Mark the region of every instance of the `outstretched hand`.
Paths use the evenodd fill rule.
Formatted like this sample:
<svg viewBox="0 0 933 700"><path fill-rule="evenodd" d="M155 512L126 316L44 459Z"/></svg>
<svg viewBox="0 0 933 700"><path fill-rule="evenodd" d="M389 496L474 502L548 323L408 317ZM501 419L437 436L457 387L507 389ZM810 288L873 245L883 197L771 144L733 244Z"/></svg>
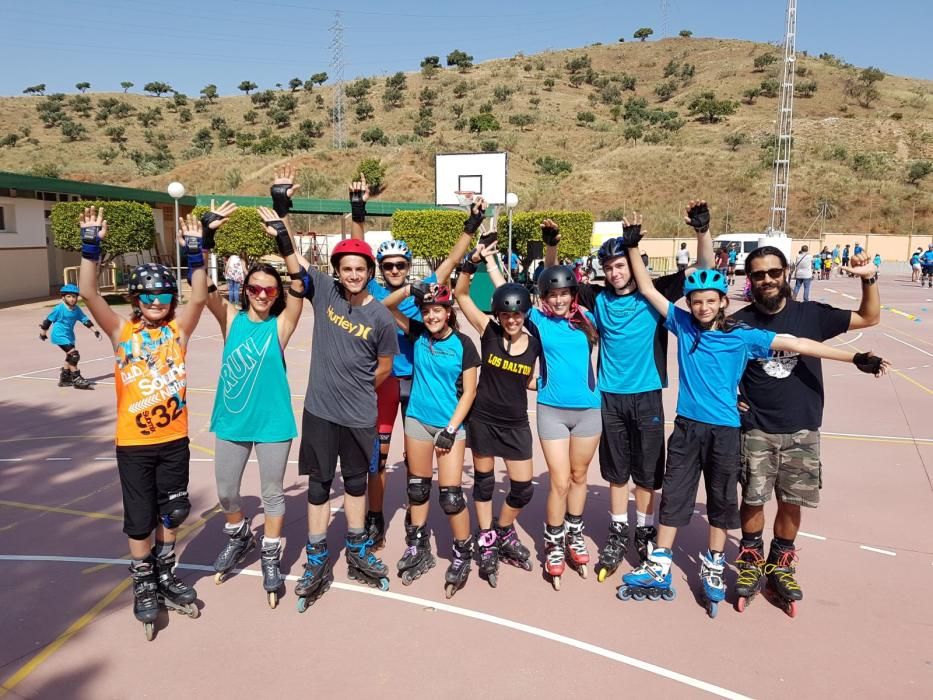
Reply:
<svg viewBox="0 0 933 700"><path fill-rule="evenodd" d="M85 208L79 220L79 225L82 230L82 239L84 239L86 229L89 233L94 233L98 240L102 240L107 234L107 222L104 218L104 207L98 208L91 206ZM96 228L96 232L91 230Z"/></svg>
<svg viewBox="0 0 933 700"><path fill-rule="evenodd" d="M856 353L852 361L860 371L872 374L877 378L882 376L888 371L891 366L889 362L879 357L869 351L862 353Z"/></svg>
<svg viewBox="0 0 933 700"><path fill-rule="evenodd" d="M274 171L274 177L272 185L288 185L285 194L289 199L300 189L301 185L294 182L297 171L294 166L286 165Z"/></svg>
<svg viewBox="0 0 933 700"><path fill-rule="evenodd" d="M257 211L264 224L264 232L271 237L274 238L278 235L278 231L275 225L277 223L284 227L283 219L270 208L263 206L257 207Z"/></svg>
<svg viewBox="0 0 933 700"><path fill-rule="evenodd" d="M551 219L547 218L540 223L542 235L542 239L547 246L557 246L561 238L559 231L559 225Z"/></svg>
<svg viewBox="0 0 933 700"><path fill-rule="evenodd" d="M684 220L686 224L692 227L698 233L705 233L709 231L710 217L710 212L706 200L691 200L686 208Z"/></svg>
<svg viewBox="0 0 933 700"><path fill-rule="evenodd" d="M179 244L184 247L187 245L186 239L190 237L197 238L200 242L202 239L202 226L200 221L193 213L189 213L187 216L179 217L179 229L177 239Z"/></svg>
<svg viewBox="0 0 933 700"><path fill-rule="evenodd" d="M356 201L367 202L370 194L364 173L360 173L359 179L351 182L348 188L351 202Z"/></svg>
<svg viewBox="0 0 933 700"><path fill-rule="evenodd" d="M213 231L225 224L231 213L237 209L237 205L228 200L223 202L220 206L216 206L215 202L212 198L210 207L210 211L202 215L202 223ZM206 217L211 220L205 221Z"/></svg>
<svg viewBox="0 0 933 700"><path fill-rule="evenodd" d="M622 243L625 248L637 248L643 236L642 230L642 217L638 212L633 212L630 219L623 217L622 221L623 227Z"/></svg>

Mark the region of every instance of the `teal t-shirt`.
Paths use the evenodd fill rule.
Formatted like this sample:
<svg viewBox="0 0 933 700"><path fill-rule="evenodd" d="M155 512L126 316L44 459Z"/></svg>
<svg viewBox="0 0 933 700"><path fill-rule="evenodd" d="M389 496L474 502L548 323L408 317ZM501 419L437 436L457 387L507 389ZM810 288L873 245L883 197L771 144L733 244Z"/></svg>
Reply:
<svg viewBox="0 0 933 700"><path fill-rule="evenodd" d="M263 321L251 321L246 311L239 311L235 317L229 330L224 348L217 392L211 418L210 431L227 441L280 442L298 436L284 361L278 338L277 318L272 316Z"/></svg>
<svg viewBox="0 0 933 700"><path fill-rule="evenodd" d="M559 408L576 409L600 408L601 400L591 356L592 349L584 332L571 326L566 319L548 316L533 307L528 317L529 330L541 341L542 355L539 361L538 403ZM595 325L595 320L590 312L585 312L589 321Z"/></svg>

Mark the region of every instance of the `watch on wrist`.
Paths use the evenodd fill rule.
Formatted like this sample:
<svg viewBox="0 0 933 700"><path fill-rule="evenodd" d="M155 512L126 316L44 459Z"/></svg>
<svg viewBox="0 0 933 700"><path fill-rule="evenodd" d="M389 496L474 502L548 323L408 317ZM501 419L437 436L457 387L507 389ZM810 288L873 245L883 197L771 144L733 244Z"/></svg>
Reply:
<svg viewBox="0 0 933 700"><path fill-rule="evenodd" d="M862 278L862 284L869 286L873 285L877 282L878 278L878 274L876 273L870 277L866 277Z"/></svg>

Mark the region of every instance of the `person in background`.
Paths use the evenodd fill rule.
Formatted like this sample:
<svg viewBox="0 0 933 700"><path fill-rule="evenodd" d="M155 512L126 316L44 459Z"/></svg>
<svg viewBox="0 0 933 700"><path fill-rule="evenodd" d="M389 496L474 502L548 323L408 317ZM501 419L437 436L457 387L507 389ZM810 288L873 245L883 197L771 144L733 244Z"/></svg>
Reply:
<svg viewBox="0 0 933 700"><path fill-rule="evenodd" d="M227 258L225 266L224 275L228 283L228 301L232 304L237 305L240 301L240 292L245 273L244 265L240 257L236 254L232 254Z"/></svg>
<svg viewBox="0 0 933 700"><path fill-rule="evenodd" d="M675 255L675 260L678 272L686 270L689 264L690 258L690 254L686 242L682 242L679 249Z"/></svg>

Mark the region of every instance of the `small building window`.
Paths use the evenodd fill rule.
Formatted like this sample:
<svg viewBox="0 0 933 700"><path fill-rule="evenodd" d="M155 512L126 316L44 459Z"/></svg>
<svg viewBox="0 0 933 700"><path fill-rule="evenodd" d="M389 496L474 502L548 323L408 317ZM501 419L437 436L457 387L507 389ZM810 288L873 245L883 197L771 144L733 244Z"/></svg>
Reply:
<svg viewBox="0 0 933 700"><path fill-rule="evenodd" d="M0 231L5 231L6 229L5 224L4 207L0 206Z"/></svg>

